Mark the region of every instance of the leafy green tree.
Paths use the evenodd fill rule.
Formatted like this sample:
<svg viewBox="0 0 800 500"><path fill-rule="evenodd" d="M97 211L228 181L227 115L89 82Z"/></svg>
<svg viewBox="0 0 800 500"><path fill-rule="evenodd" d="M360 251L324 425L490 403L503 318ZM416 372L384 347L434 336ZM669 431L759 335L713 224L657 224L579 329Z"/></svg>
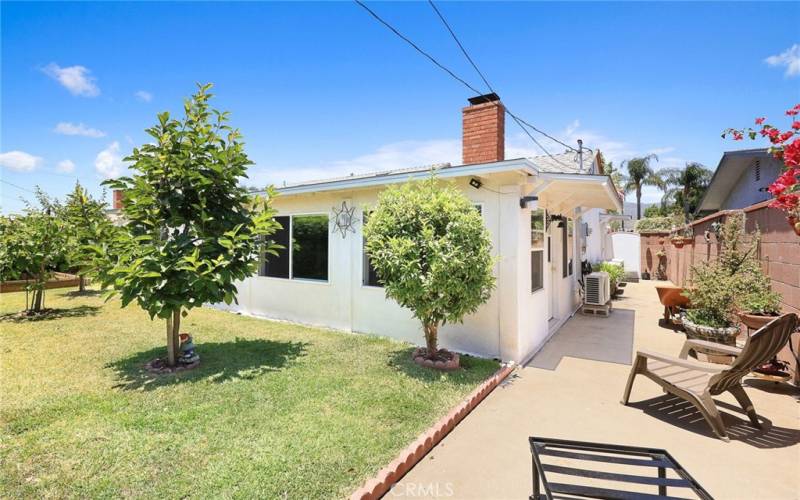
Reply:
<svg viewBox="0 0 800 500"><path fill-rule="evenodd" d="M699 205L714 173L698 162L687 162L684 168L674 169L665 169L659 172L664 178L666 188L662 200L662 206L669 206L671 201L683 212L685 221L689 221L691 217Z"/></svg>
<svg viewBox="0 0 800 500"><path fill-rule="evenodd" d="M603 172L611 178L614 185L616 189L620 190L624 189L625 183L626 182L625 177L623 173L619 168L615 167L613 161L609 161L604 165Z"/></svg>
<svg viewBox="0 0 800 500"><path fill-rule="evenodd" d="M80 279L79 286L79 291L84 293L86 269L91 264L91 252L86 252L86 247L92 245L100 245L105 241L113 237L116 229L106 215L106 204L102 201L94 199L80 183L76 181L75 188L67 197L60 214L68 235L66 251L71 268L77 268Z"/></svg>
<svg viewBox="0 0 800 500"><path fill-rule="evenodd" d="M103 246L93 248L102 286L111 288L109 295L119 294L124 307L134 301L152 317L165 318L167 326L167 363L175 366L181 318L192 308L208 303L236 301L236 282L256 273L261 251L274 255L279 247L268 238L281 226L275 221L271 201L274 192L270 187L267 197L253 196L240 183L246 176L247 166L253 164L246 155L239 131L228 126L228 113L209 109L210 84L199 86L198 92L184 102L184 117L178 121L165 112L158 114L158 124L146 130L154 141L137 148L126 158L133 175L105 182L110 187L123 190L122 205L124 228L111 244L110 262L102 263Z"/></svg>
<svg viewBox="0 0 800 500"><path fill-rule="evenodd" d="M380 194L377 206L370 215L364 229L367 250L378 276L385 288L385 295L412 311L422 324L425 336L427 358L436 358L439 326L448 322L461 322L464 316L475 311L488 300L495 285L490 236L472 202L454 187L440 184L433 176L426 180L390 187Z"/></svg>
<svg viewBox="0 0 800 500"><path fill-rule="evenodd" d="M36 196L39 206L28 205L23 214L0 217L0 282L18 278L31 279L25 290L33 294L29 307L26 303L26 309L31 313L40 313L43 309L46 284L55 269L64 262L67 240L64 223L59 216L60 207L57 201L51 199L43 192L37 188Z"/></svg>
<svg viewBox="0 0 800 500"><path fill-rule="evenodd" d="M624 189L626 193L635 192L637 207L637 219L641 219L641 203L642 187L648 185L655 186L662 190L666 187L660 176L650 167L650 161L654 159L658 162L658 158L654 153L643 157L637 157L623 162L623 166L627 168L628 174Z"/></svg>

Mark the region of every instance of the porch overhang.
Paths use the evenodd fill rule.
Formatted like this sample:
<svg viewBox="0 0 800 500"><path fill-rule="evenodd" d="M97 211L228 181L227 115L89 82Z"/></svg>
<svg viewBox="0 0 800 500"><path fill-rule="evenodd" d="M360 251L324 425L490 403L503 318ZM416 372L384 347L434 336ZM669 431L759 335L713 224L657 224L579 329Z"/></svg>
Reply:
<svg viewBox="0 0 800 500"><path fill-rule="evenodd" d="M597 208L622 211L623 207L621 198L609 177L602 175L562 173L542 173L538 174L536 183L533 188L532 194L538 196L540 206L554 213L568 214L580 207L587 208Z"/></svg>

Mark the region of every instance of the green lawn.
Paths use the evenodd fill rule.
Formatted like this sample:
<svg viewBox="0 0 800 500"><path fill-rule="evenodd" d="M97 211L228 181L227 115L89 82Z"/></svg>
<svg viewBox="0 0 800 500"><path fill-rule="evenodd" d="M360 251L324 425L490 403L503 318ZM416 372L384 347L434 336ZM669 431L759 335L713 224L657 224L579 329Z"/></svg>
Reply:
<svg viewBox="0 0 800 500"><path fill-rule="evenodd" d="M192 310L181 329L193 333L203 362L199 369L176 376L153 376L141 371L142 364L164 352L164 322L151 320L134 305L122 310L115 301L104 304L99 296L75 297L57 289L47 293L47 307L58 309L57 317L38 321L18 320L8 314L24 308L24 293L0 295L0 428L0 497L237 497L326 498L347 496L498 367L496 362L462 356L463 370L450 374L431 373L410 363L410 345L377 337L342 333L245 317L208 309Z"/></svg>

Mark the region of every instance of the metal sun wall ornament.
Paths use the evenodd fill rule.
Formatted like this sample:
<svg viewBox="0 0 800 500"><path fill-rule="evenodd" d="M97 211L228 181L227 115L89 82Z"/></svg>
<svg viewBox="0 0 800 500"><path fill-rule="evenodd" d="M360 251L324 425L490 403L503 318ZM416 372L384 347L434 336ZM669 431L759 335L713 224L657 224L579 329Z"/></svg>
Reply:
<svg viewBox="0 0 800 500"><path fill-rule="evenodd" d="M333 207L332 209L334 214L333 223L333 233L339 232L344 240L348 232L356 233L355 224L360 221L355 216L355 206L348 207L346 201L342 201L341 207Z"/></svg>

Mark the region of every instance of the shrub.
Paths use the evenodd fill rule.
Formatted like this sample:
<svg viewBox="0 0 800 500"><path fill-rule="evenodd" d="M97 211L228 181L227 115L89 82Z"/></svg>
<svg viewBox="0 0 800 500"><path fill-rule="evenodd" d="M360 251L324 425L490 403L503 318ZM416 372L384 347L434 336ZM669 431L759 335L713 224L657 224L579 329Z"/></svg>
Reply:
<svg viewBox="0 0 800 500"><path fill-rule="evenodd" d="M720 251L716 260L702 263L692 268L692 287L684 294L691 300L692 308L686 313L690 321L702 325L714 327L725 327L736 324L736 311L757 312L772 312L779 308L780 296L770 290L770 279L765 276L756 257L756 253L760 240L759 231L752 232L749 245L744 242L744 214L740 212L728 216L721 228L720 235Z"/></svg>
<svg viewBox="0 0 800 500"><path fill-rule="evenodd" d="M454 187L440 184L432 177L426 180L390 187L380 194L377 207L370 215L364 229L367 250L387 296L413 312L422 323L427 346L426 355L433 359L438 353L437 340L439 326L447 322L461 322L465 315L474 312L489 299L495 284L490 236L472 202Z"/></svg>
<svg viewBox="0 0 800 500"><path fill-rule="evenodd" d="M643 233L650 232L669 232L675 228L684 224L682 215L678 214L661 217L647 217L636 221L634 229L635 232Z"/></svg>
<svg viewBox="0 0 800 500"><path fill-rule="evenodd" d="M609 275L612 290L620 283L624 280L625 271L624 270L624 266L620 264L609 262L602 262L594 266L594 271L605 272Z"/></svg>

